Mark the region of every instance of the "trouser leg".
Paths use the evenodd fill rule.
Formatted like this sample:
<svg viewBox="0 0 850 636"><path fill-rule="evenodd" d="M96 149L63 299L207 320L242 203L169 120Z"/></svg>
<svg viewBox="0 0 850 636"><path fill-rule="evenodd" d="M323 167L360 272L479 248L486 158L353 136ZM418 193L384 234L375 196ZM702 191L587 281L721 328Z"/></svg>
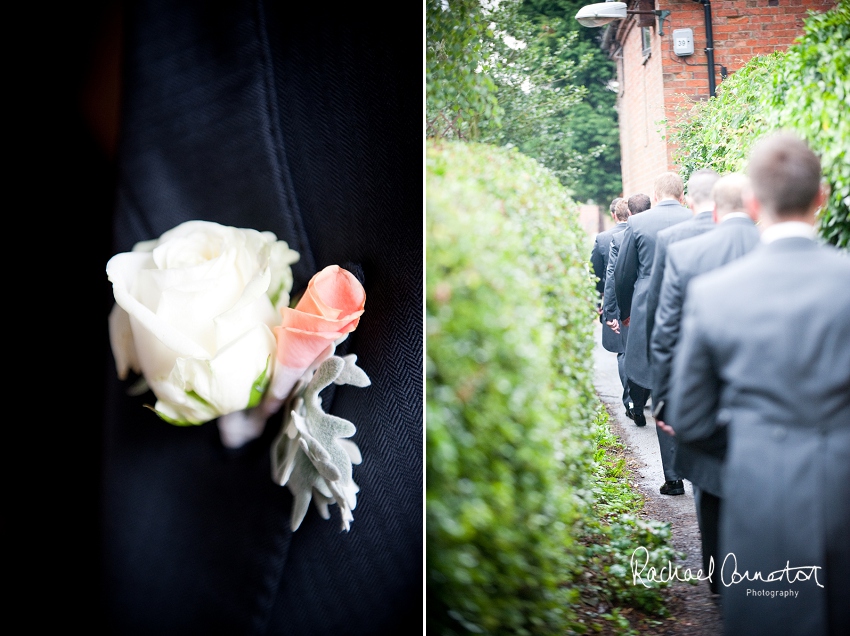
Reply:
<svg viewBox="0 0 850 636"><path fill-rule="evenodd" d="M698 523L701 535L703 572L706 577L710 569L710 564L713 559L713 573L709 583L711 591L716 594L718 590L719 574L723 559L719 559L718 549L719 522L721 502L720 498L694 485L694 497Z"/></svg>
<svg viewBox="0 0 850 636"><path fill-rule="evenodd" d="M681 478L673 467L676 442L675 438L658 427L655 427L658 440L665 481L675 481Z"/></svg>
<svg viewBox="0 0 850 636"><path fill-rule="evenodd" d="M627 380L628 389L631 401L634 405L635 410L643 410L649 398L650 393L650 389L641 386L635 383L631 380Z"/></svg>
<svg viewBox="0 0 850 636"><path fill-rule="evenodd" d="M622 401L625 408L628 409L633 401L630 397L628 377L625 375L624 366L624 361L625 353L620 351L617 355L618 372L623 388Z"/></svg>

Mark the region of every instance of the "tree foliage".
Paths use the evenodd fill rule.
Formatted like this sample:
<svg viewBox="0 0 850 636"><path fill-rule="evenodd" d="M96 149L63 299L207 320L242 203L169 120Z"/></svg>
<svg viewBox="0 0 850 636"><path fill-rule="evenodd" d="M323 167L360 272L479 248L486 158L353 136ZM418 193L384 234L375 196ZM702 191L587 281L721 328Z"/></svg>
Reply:
<svg viewBox="0 0 850 636"><path fill-rule="evenodd" d="M518 10L520 22L525 22L530 49L546 53L549 69L566 68L570 70L569 81L581 100L548 114L538 134L522 136L515 135L509 140L525 153L536 158L555 173L578 201L591 200L605 204L622 192L618 120L615 106L617 94L610 86L616 78L616 67L599 46L602 30L581 26L573 17L586 2L579 0L524 0ZM550 84L556 89L565 90L564 80L551 72L547 72L535 83L542 86Z"/></svg>
<svg viewBox="0 0 850 636"><path fill-rule="evenodd" d="M599 30L581 27L573 18L581 3L564 0L505 0L491 4L465 0L429 0L426 6L426 105L428 137L458 137L517 148L550 169L578 200L608 201L621 193L619 138L614 104L617 96L607 86L615 74L614 64L602 52L597 41Z"/></svg>
<svg viewBox="0 0 850 636"><path fill-rule="evenodd" d="M427 136L437 137L477 139L480 125L500 126L502 112L495 94L496 86L490 74L491 58L496 36L491 28L492 12L482 5L479 0L426 0L426 102Z"/></svg>
<svg viewBox="0 0 850 636"><path fill-rule="evenodd" d="M830 201L818 216L819 233L825 240L844 248L850 247L850 165L847 154L850 142L850 1L841 0L833 10L819 14L811 13L805 21L804 33L786 52L754 57L742 68L718 87L716 97L693 106L681 120L671 140L678 146L673 158L680 166L685 179L696 169L709 166L720 172L745 171L749 150L759 138L775 130L790 130L800 135L820 157L825 178L831 189Z"/></svg>

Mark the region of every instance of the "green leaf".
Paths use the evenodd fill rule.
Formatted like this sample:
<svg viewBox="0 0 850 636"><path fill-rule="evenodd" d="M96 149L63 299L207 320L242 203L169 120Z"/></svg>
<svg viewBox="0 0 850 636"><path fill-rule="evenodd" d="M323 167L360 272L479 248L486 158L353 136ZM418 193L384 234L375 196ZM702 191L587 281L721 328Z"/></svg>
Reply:
<svg viewBox="0 0 850 636"><path fill-rule="evenodd" d="M269 371L272 358L270 355L267 359L266 366L261 374L257 377L252 385L249 400L246 408L252 408L259 405L268 386L270 379Z"/></svg>
<svg viewBox="0 0 850 636"><path fill-rule="evenodd" d="M152 406L148 405L143 406L153 411L159 417L164 421L170 424L177 426L193 426L202 424L202 422L194 422L179 420L170 417L159 411Z"/></svg>
<svg viewBox="0 0 850 636"><path fill-rule="evenodd" d="M215 410L212 404L198 394L194 390L190 390L185 392L187 396L195 400L203 405L207 408L213 411Z"/></svg>
<svg viewBox="0 0 850 636"><path fill-rule="evenodd" d="M681 166L684 179L697 168L712 167L720 172L745 170L748 153L758 138L778 129L788 129L800 135L820 157L824 177L833 192L827 205L818 216L818 230L823 239L845 249L850 246L850 190L846 174L848 167L846 153L850 145L850 109L847 104L850 80L850 3L844 0L825 13L809 13L805 21L803 36L785 52L755 57L718 87L716 97L694 106L681 118L678 130L671 139L677 146L673 159Z"/></svg>

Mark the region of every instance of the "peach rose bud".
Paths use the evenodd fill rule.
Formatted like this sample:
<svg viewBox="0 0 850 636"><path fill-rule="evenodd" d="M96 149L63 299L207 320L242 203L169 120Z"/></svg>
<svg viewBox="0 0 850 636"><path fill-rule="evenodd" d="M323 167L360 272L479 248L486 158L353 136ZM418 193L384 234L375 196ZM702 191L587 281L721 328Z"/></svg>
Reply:
<svg viewBox="0 0 850 636"><path fill-rule="evenodd" d="M294 309L286 307L281 308L282 324L274 328L277 344L277 363L270 389L276 399L282 400L286 397L306 370L336 341L356 329L365 306L365 290L354 275L336 265L331 265L316 274L309 283L306 291Z"/></svg>

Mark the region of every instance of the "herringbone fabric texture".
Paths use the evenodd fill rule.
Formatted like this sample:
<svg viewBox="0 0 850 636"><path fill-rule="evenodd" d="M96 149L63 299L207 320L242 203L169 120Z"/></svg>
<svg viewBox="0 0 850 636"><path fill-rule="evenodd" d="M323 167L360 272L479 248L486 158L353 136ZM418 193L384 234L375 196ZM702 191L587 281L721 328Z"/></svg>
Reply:
<svg viewBox="0 0 850 636"><path fill-rule="evenodd" d="M366 390L343 385L324 395L326 411L353 421L364 462L353 469L360 491L350 534L340 532L335 505L329 522L311 510L297 533L289 532L291 495L270 480L269 446L281 423L275 416L261 438L234 452L221 447L215 423L187 429L169 426L142 407L151 396L127 397L109 359L104 482L104 571L110 627L119 634L392 634L422 630L422 127L421 55L419 39L384 30L363 10L295 16L283 3L245 2L197 3L155 1L131 3L127 17L125 89L114 251L125 251L191 218L274 232L302 255L294 270L296 294L317 270L334 263L349 268L364 280L367 312L345 346L373 380Z"/></svg>

